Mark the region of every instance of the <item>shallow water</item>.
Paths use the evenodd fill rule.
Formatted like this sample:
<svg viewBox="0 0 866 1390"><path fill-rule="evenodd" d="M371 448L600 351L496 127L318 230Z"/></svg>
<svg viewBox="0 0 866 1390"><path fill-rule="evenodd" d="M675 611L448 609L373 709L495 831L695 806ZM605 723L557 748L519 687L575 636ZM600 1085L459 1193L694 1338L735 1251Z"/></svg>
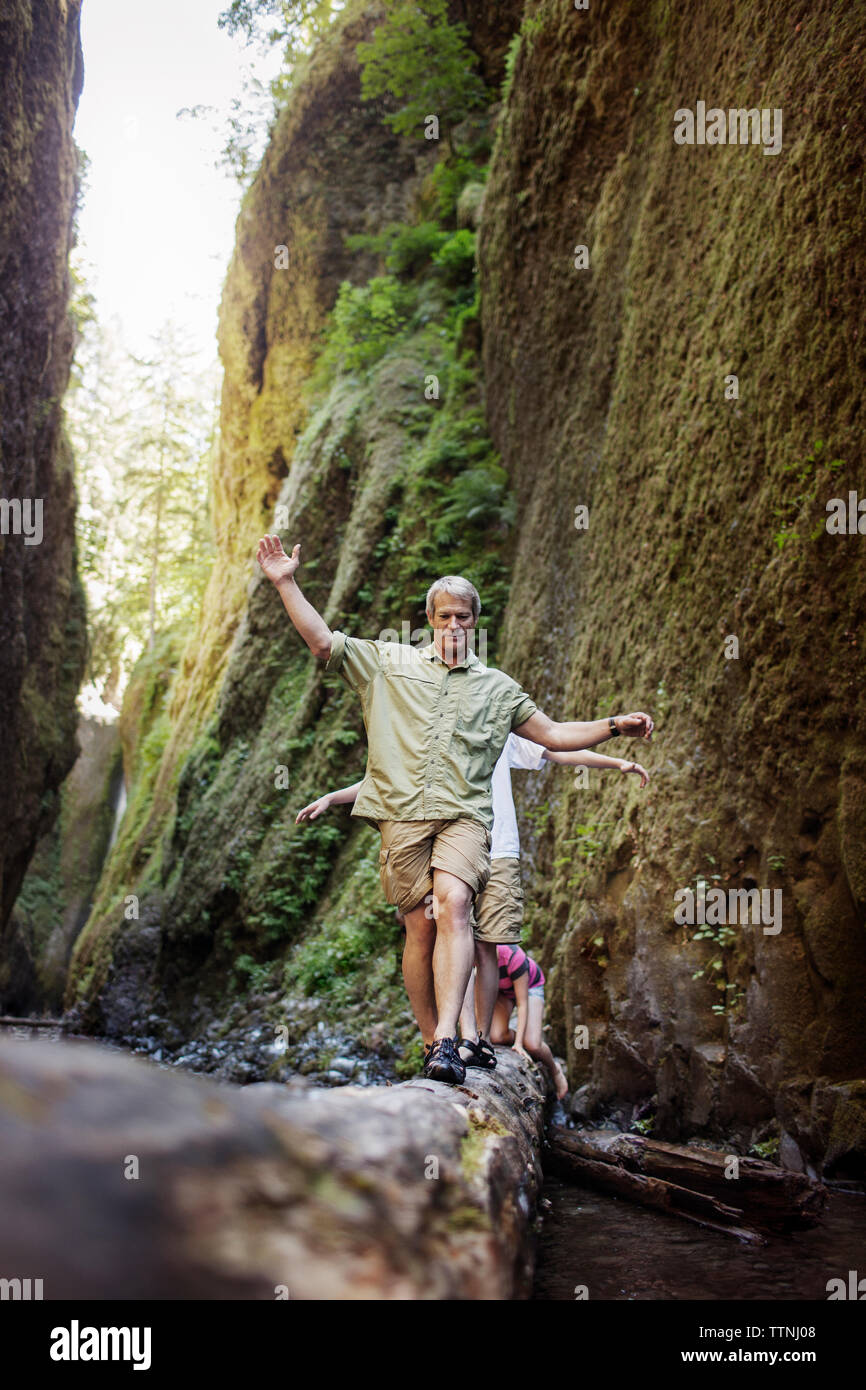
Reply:
<svg viewBox="0 0 866 1390"><path fill-rule="evenodd" d="M831 1191L823 1222L813 1229L772 1237L764 1247L755 1247L653 1210L550 1177L545 1181L543 1196L553 1204L545 1216L536 1247L536 1273L532 1297L536 1300L575 1300L575 1286L584 1285L591 1300L827 1300L827 1280L848 1277L848 1270L859 1270L859 1277L866 1277L866 1196Z"/></svg>

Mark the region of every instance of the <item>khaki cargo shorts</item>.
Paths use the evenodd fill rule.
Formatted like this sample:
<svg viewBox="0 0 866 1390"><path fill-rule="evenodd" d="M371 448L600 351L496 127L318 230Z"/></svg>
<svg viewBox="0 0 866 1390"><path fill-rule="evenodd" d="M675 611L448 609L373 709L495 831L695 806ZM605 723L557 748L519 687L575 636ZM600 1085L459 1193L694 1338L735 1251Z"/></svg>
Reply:
<svg viewBox="0 0 866 1390"><path fill-rule="evenodd" d="M520 942L524 905L524 896L520 876L520 861L513 857L492 859L490 877L485 888L475 899L473 910L472 924L476 940L507 944Z"/></svg>
<svg viewBox="0 0 866 1390"><path fill-rule="evenodd" d="M469 885L476 895L483 890L490 876L491 864L489 853L491 834L482 823L469 817L446 819L378 822L383 844L379 856L380 879L386 900L404 913L419 905L433 890L433 868L439 868L453 874Z"/></svg>

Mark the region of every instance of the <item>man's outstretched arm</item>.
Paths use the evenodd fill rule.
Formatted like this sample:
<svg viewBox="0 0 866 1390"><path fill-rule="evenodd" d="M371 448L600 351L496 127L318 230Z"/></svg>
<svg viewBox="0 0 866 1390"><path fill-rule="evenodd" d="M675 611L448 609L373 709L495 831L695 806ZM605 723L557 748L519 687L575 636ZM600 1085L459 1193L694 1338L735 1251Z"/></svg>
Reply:
<svg viewBox="0 0 866 1390"><path fill-rule="evenodd" d="M291 556L286 555L279 537L266 534L259 542L256 558L263 571L280 593L285 608L294 625L314 656L321 660L327 660L331 654L332 634L323 618L304 597L295 581L295 572L299 565L300 543L294 546Z"/></svg>
<svg viewBox="0 0 866 1390"><path fill-rule="evenodd" d="M614 736L607 718L587 722L581 721L555 722L537 709L527 720L512 731L518 735L536 742L548 750L560 752L575 751L592 747ZM618 732L623 735L645 738L649 743L654 725L651 716L642 712L636 712L625 715L614 716L614 721Z"/></svg>

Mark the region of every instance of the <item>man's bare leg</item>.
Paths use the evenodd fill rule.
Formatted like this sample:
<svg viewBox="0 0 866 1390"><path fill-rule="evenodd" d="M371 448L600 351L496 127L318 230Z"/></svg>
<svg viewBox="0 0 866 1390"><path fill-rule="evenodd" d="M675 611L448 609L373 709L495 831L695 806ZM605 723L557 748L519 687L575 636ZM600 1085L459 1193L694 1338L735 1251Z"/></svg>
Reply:
<svg viewBox="0 0 866 1390"><path fill-rule="evenodd" d="M437 926L424 900L411 910L403 914L406 932L402 962L403 978L412 1009L425 1044L432 1043L436 1034L437 1012L433 978L433 956L437 933Z"/></svg>
<svg viewBox="0 0 866 1390"><path fill-rule="evenodd" d="M434 867L433 903L436 919L436 931L432 965L438 1021L435 1033L436 1038L453 1038L456 1032L459 1013L464 1000L474 957L474 942L470 920L472 890L468 884L448 871Z"/></svg>

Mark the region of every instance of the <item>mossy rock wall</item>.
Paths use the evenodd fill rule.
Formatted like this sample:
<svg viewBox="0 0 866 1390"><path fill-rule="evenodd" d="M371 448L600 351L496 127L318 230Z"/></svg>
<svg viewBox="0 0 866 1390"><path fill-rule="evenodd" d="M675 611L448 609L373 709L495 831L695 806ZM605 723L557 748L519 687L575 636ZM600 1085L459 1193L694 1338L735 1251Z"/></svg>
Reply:
<svg viewBox="0 0 866 1390"><path fill-rule="evenodd" d="M654 773L650 788L592 773L586 790L556 769L523 784L522 813L537 811L525 853L535 947L549 970L556 1045L566 1050L583 1114L610 1103L644 1104L665 1136L786 1124L813 1157L828 1141L823 1093L866 1072L864 886L866 764L860 618L866 607L863 536L827 534L825 502L864 487L861 234L863 225L864 29L856 11L834 5L594 3L584 12L542 0L521 45L488 181L479 251L488 421L520 501L520 527L500 661L558 717L648 708L658 723L652 750L614 744L612 751L644 760ZM674 923L674 892L702 875L710 883L782 890L783 926L778 936L738 925L725 949ZM783 149L675 144L674 112L702 98L708 107L783 108ZM739 377L739 399L725 399L725 377ZM589 529L575 529L577 505L589 506ZM575 268L577 245L588 247L589 268ZM725 659L727 636L739 638L739 657Z"/></svg>
<svg viewBox="0 0 866 1390"><path fill-rule="evenodd" d="M42 540L29 545L12 513L0 539L0 753L5 790L0 807L0 956L11 910L37 842L56 817L59 805L57 790L77 757L75 698L83 670L85 645L84 596L77 573L74 537L75 500L71 453L62 427L62 399L67 384L73 348L73 326L66 312L69 292L68 262L78 173L72 126L83 78L79 31L80 0L56 0L35 6L26 0L7 0L0 16L0 106L3 112L3 136L0 145L0 274L3 338L0 354L0 500L18 505L30 503L32 522L42 510Z"/></svg>
<svg viewBox="0 0 866 1390"><path fill-rule="evenodd" d="M54 1015L62 1010L69 957L76 938L87 920L111 838L123 777L121 746L117 725L82 717L77 730L81 752L60 790L60 815L36 846L9 922L0 969L0 996L5 1012L20 1015L44 1010Z"/></svg>

